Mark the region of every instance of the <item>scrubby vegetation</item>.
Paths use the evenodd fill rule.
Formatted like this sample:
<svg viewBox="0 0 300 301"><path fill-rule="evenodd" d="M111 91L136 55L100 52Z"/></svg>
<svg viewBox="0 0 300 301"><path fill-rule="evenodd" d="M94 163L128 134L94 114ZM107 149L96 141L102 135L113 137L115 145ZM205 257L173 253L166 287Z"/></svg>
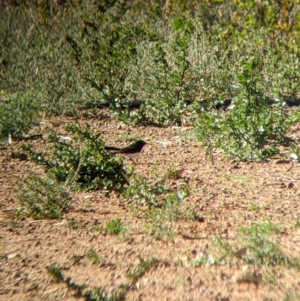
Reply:
<svg viewBox="0 0 300 301"><path fill-rule="evenodd" d="M0 15L0 140L22 138L43 120L55 116L79 117L82 106L94 109L107 106L109 116L131 126L155 126L192 125L193 129L182 138L197 140L206 150L207 156L212 160L215 149L221 149L225 156L240 161L264 161L280 153L283 147L289 147L292 152L299 154L298 142L290 139L287 134L291 126L299 122L299 111L289 111L286 100L300 100L300 1L186 1L182 0L166 1L119 1L114 0L92 1L70 0L48 1L44 0L7 1L2 5ZM38 150L28 144L23 148L29 159L43 168L39 172L30 174L20 187L18 215L41 219L61 219L64 213L72 208L72 197L75 192L102 190L106 193L117 192L123 205L137 218L145 220L146 234L162 240L175 240L177 222L194 221L198 218L193 208L183 204L188 197L191 189L188 185L170 185L170 178L176 182L176 168L171 169L165 175L147 179L125 170L122 159L106 152L104 141L88 125L84 128L75 122L64 127L71 139L63 141L59 135L51 133L44 150ZM231 264L232 258L256 266L282 266L299 270L299 259L285 256L278 243L269 237L280 232L272 223L238 228L239 245L234 246L218 238L211 253L202 253L188 264L196 266L207 264ZM83 287L74 283L55 266L50 266L46 269L59 282L63 282L87 300L122 300L143 274L154 266L157 261L141 259L137 269L129 275L130 281L112 297L106 296L102 290L83 292ZM100 235L130 235L130 229L119 218L89 229ZM102 260L92 247L87 256L94 265ZM139 105L133 109L131 103L138 100ZM252 211L262 209L254 203ZM250 282L261 283L250 277Z"/></svg>
<svg viewBox="0 0 300 301"><path fill-rule="evenodd" d="M299 51L297 42L300 38L299 13L296 3L277 3L229 1L208 1L204 3L177 1L168 2L164 5L154 1L150 6L141 1L124 2L120 1L103 1L98 4L88 1L58 1L50 4L46 1L24 2L19 5L7 5L5 9L4 22L1 28L2 54L2 71L1 132L4 136L9 134L18 135L28 131L37 120L39 113L52 114L71 113L76 114L76 108L80 105L105 103L109 105L116 116L126 123L167 125L180 124L186 119L187 104L193 103L191 111L194 120L204 134L197 138L204 143L223 148L227 153L242 159L262 160L276 152L272 143L266 150L262 147L272 139L277 144L283 141L287 126L280 122L286 118L284 110L273 110L265 105L265 98L274 99L280 106L286 97L299 97ZM204 101L208 105L230 99L236 103L234 111L227 117L218 118L211 112L198 115ZM121 111L121 106L134 99L146 101L133 116L129 110ZM244 143L246 156L239 155L238 150ZM250 137L240 138L235 127L243 136L246 130ZM238 140L234 143L226 141L228 135ZM233 126L234 136L227 130ZM217 123L215 128L210 123ZM273 136L269 131L276 132Z"/></svg>

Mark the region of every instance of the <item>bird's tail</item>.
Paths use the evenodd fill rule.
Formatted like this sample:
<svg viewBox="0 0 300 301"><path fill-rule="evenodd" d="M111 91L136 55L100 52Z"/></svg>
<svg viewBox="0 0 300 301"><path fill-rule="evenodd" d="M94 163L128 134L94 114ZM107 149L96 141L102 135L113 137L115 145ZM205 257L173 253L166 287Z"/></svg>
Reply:
<svg viewBox="0 0 300 301"><path fill-rule="evenodd" d="M114 151L118 151L121 149L119 148L107 146L105 146L105 150Z"/></svg>

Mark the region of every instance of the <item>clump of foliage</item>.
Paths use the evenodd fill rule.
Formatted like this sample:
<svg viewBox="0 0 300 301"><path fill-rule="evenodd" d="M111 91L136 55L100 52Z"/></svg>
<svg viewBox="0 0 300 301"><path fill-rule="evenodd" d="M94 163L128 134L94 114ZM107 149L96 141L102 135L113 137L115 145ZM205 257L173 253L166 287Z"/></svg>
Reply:
<svg viewBox="0 0 300 301"><path fill-rule="evenodd" d="M136 113L131 115L126 112L120 115L122 121L137 124L153 124L164 125L181 124L183 115L186 112L187 100L194 99L196 90L193 81L196 74L192 72L191 63L191 42L192 36L198 33L200 29L195 26L195 21L185 16L181 16L170 21L167 28L171 35L165 35L156 29L155 34L155 38L148 42L148 38L137 45L137 65L130 66L130 76L127 80L127 85L132 88L131 96L147 100L142 108L139 109Z"/></svg>
<svg viewBox="0 0 300 301"><path fill-rule="evenodd" d="M18 215L20 216L24 215L29 216L35 219L60 219L63 213L71 208L72 198L70 195L70 192L68 188L64 186L59 184L55 179L47 177L43 178L36 174L31 173L27 179L22 184L18 192L18 199L20 204L20 208L18 211Z"/></svg>
<svg viewBox="0 0 300 301"><path fill-rule="evenodd" d="M99 287L93 290L88 290L85 284L77 284L73 281L71 277L66 277L63 273L61 268L55 265L51 265L46 267L47 271L52 278L53 282L60 283L64 283L69 290L73 291L76 296L85 300L90 301L120 301L125 299L126 295L130 290L134 288L139 279L141 279L147 272L156 267L159 261L154 258L144 259L141 257L139 257L139 264L126 276L130 279L127 283L121 284L117 289L116 287L116 292L111 294L112 295L107 295L102 287Z"/></svg>
<svg viewBox="0 0 300 301"><path fill-rule="evenodd" d="M165 208L171 204L175 205L179 205L180 202L184 202L189 194L189 190L187 186L183 186L179 191L173 191L169 189L167 183L167 179L169 175L169 172L161 177L160 177L154 172L152 175L156 180L152 183L141 177L137 175L133 175L131 178L131 185L127 187L124 191L122 195L126 203L133 206L137 206L141 208Z"/></svg>
<svg viewBox="0 0 300 301"><path fill-rule="evenodd" d="M39 112L39 104L34 100L27 94L17 94L0 101L0 138L6 138L10 135L16 137L23 136L21 135L27 134L31 127L38 124Z"/></svg>
<svg viewBox="0 0 300 301"><path fill-rule="evenodd" d="M101 260L101 259L99 255L94 249L90 249L87 254L88 259L93 263L91 264L97 264L102 261Z"/></svg>
<svg viewBox="0 0 300 301"><path fill-rule="evenodd" d="M145 179L136 175L131 178L131 185L124 191L123 196L127 202L135 205L149 207L159 207L163 205L162 201L159 197L165 194L168 190L165 180L161 179L155 183L151 184Z"/></svg>
<svg viewBox="0 0 300 301"><path fill-rule="evenodd" d="M105 227L98 226L94 226L89 230L94 231L98 231L105 234L116 235L118 235L126 232L127 231L127 227L123 225L122 221L119 218L108 221L105 226Z"/></svg>
<svg viewBox="0 0 300 301"><path fill-rule="evenodd" d="M138 176L135 175L131 177L131 184L122 194L124 201L132 212L137 216L144 219L146 223L145 226L147 232L158 239L162 239L166 237L167 239L172 240L176 231L176 222L179 220L195 219L195 216L190 208L185 208L183 205L189 194L189 189L185 186L177 191L170 190L167 185L166 176L164 176L153 183L151 183Z"/></svg>
<svg viewBox="0 0 300 301"><path fill-rule="evenodd" d="M8 2L3 9L3 24L0 28L0 37L2 48L0 56L0 85L1 95L8 99L10 95L28 93L29 98L39 103L38 109L48 114L76 113L76 106L87 103L91 105L109 104L113 115L128 123L166 125L184 123L187 104L197 100L213 99L236 96L232 87L239 68L236 62L255 53L264 59L265 65L261 72L264 78L264 94L271 95L276 89L284 95L299 96L299 68L297 62L299 51L297 42L300 36L299 15L296 5L285 3L229 1L206 1L201 3L179 0L163 3L157 0L148 3L138 0L129 3L125 1L104 1L100 4L88 1L57 1L50 4L46 1L33 2L21 1L18 5ZM137 111L121 110L131 100L145 100L145 104Z"/></svg>
<svg viewBox="0 0 300 301"><path fill-rule="evenodd" d="M242 68L242 72L237 75L237 81L236 85L237 95L233 99L231 108L226 113L214 110L200 110L199 117L195 124L194 136L206 147L208 155L212 156L212 152L216 148L222 149L226 155L242 160L261 161L279 152L278 146L287 144L288 139L285 135L290 124L287 121L287 112L282 100L280 98L271 106L269 99L264 96L258 71L261 63L257 58L249 58L248 60L244 59L241 62Z"/></svg>
<svg viewBox="0 0 300 301"><path fill-rule="evenodd" d="M35 151L32 146L23 147L28 153L31 160L44 168L46 172L53 177L59 182L71 187L78 187L87 190L104 189L108 191L114 190L121 191L127 182L123 165L122 160L117 160L105 151L105 144L99 137L92 132L88 124L84 130L79 125L70 124L65 127L68 132L74 135L67 141L63 141L58 135L51 135L48 142L53 145L53 149L50 153L45 151L39 152Z"/></svg>
<svg viewBox="0 0 300 301"><path fill-rule="evenodd" d="M123 165L122 160L115 160L110 154L106 152L104 142L96 135L92 133L88 124L84 130L79 125L69 124L65 129L74 136L66 141L55 135L49 136L49 142L52 146L50 151L37 152L29 145L23 147L28 154L30 159L38 165L43 167L45 171L45 175L41 177L35 174L31 174L20 187L18 197L20 204L19 216L25 214L36 219L47 218L61 218L62 213L70 209L72 199L69 192L77 188L87 190L104 189L107 191L122 191L128 182Z"/></svg>
<svg viewBox="0 0 300 301"><path fill-rule="evenodd" d="M250 225L251 226L242 226L238 228L237 243L233 244L225 240L217 237L208 249L208 251L200 254L194 263L195 265L212 264L236 264L240 265L240 261L242 261L246 264L255 266L259 268L262 266L266 267L281 266L287 268L300 269L300 262L299 258L286 255L278 242L277 237L281 232L281 227L268 221L263 223ZM255 276L255 274L247 273L247 277L250 282L253 280L251 276Z"/></svg>

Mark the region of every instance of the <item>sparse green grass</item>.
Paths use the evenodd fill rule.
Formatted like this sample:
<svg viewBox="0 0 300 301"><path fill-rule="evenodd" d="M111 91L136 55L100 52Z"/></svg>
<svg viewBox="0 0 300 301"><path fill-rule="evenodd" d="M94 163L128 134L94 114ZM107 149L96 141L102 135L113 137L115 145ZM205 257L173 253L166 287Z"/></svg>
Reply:
<svg viewBox="0 0 300 301"><path fill-rule="evenodd" d="M61 269L54 265L51 265L46 267L47 271L52 277L54 282L61 282L63 279L63 274L61 270Z"/></svg>
<svg viewBox="0 0 300 301"><path fill-rule="evenodd" d="M140 139L141 138L136 135L121 135L119 138L120 141L128 141L126 142L130 141L134 142Z"/></svg>
<svg viewBox="0 0 300 301"><path fill-rule="evenodd" d="M167 185L167 178L169 178L169 172L168 172L160 178L156 175L155 166L151 176L156 180L152 183L143 178L134 175L131 179L131 184L123 194L124 201L133 214L137 217L143 218L145 221L145 230L159 240L165 238L172 241L176 232L176 222L180 220L195 220L196 214L192 207L183 209L182 206L189 194L189 188L186 186L181 187L178 191L170 191Z"/></svg>
<svg viewBox="0 0 300 301"><path fill-rule="evenodd" d="M237 242L233 244L219 237L215 239L207 251L198 254L198 256L194 259L190 259L190 265L199 266L206 264L228 264L233 265L242 261L250 266L257 267L264 267L265 271L263 277L265 282L274 282L274 276L272 276L272 268L275 266L281 266L288 269L292 268L300 271L300 258L289 257L284 254L275 237L281 233L281 227L270 222L267 222L259 224L255 224L248 226L239 227L238 232L238 238ZM256 282L257 276L251 269L251 272L242 274L246 278L240 281L245 281Z"/></svg>
<svg viewBox="0 0 300 301"><path fill-rule="evenodd" d="M111 234L118 235L127 231L127 227L125 227L122 223L120 219L115 219L110 221L106 224L105 231L107 234Z"/></svg>
<svg viewBox="0 0 300 301"><path fill-rule="evenodd" d="M116 235L124 234L128 229L128 227L124 226L119 218L115 219L114 219L107 222L105 227L98 226L94 226L90 228L90 231L98 231L105 234Z"/></svg>
<svg viewBox="0 0 300 301"><path fill-rule="evenodd" d="M274 237L275 235L279 235L281 232L281 227L270 222L266 222L259 225L253 225L245 227L240 227L238 231L240 237L243 242L243 247L247 248L247 254L245 257L245 261L251 264L271 266L274 265L281 265L288 268L294 267L292 268L300 269L300 258L290 258L284 255L282 251L280 246Z"/></svg>
<svg viewBox="0 0 300 301"><path fill-rule="evenodd" d="M158 260L154 258L149 258L151 259L146 260L139 256L139 263L128 275L128 276L131 281L131 286L135 284L140 277L141 277L158 263Z"/></svg>
<svg viewBox="0 0 300 301"><path fill-rule="evenodd" d="M9 225L9 229L12 231L17 231L18 229L23 227L22 223L19 221L11 220L13 221L10 221Z"/></svg>
<svg viewBox="0 0 300 301"><path fill-rule="evenodd" d="M294 227L296 228L300 228L300 221L298 216L295 218L295 222Z"/></svg>
<svg viewBox="0 0 300 301"><path fill-rule="evenodd" d="M80 219L71 218L71 219L67 221L67 225L68 229L73 230L77 230L82 227L82 220Z"/></svg>
<svg viewBox="0 0 300 301"><path fill-rule="evenodd" d="M239 227L239 231L238 229L239 234L243 235L246 237L248 237L250 235L264 235L269 236L275 234L280 234L281 230L281 227L270 222L266 222L264 223L251 225L249 226Z"/></svg>
<svg viewBox="0 0 300 301"><path fill-rule="evenodd" d="M226 174L222 175L222 176L229 181L234 182L249 182L251 179L251 177L243 175L237 175L229 174Z"/></svg>
<svg viewBox="0 0 300 301"><path fill-rule="evenodd" d="M197 267L200 266L204 265L208 262L203 253L199 253L195 259L193 261L193 265Z"/></svg>
<svg viewBox="0 0 300 301"><path fill-rule="evenodd" d="M60 185L56 180L49 177L43 179L42 177L36 174L32 173L30 175L19 188L18 199L20 204L20 208L18 210L18 216L26 215L37 219L51 218L52 219L59 219L62 217L62 213L70 209L72 202L72 198L69 191L66 187Z"/></svg>
<svg viewBox="0 0 300 301"><path fill-rule="evenodd" d="M266 206L265 204L261 204L253 203L251 202L249 205L249 210L252 211L258 211L263 210L267 207Z"/></svg>
<svg viewBox="0 0 300 301"><path fill-rule="evenodd" d="M291 290L287 290L285 293L285 295L283 299L283 301L296 301L300 299L300 293L298 292L294 292Z"/></svg>
<svg viewBox="0 0 300 301"><path fill-rule="evenodd" d="M179 167L175 166L171 166L167 168L167 171L165 177L168 179L172 179L176 180L176 179L180 178L181 169L180 171Z"/></svg>
<svg viewBox="0 0 300 301"><path fill-rule="evenodd" d="M96 264L101 262L101 259L99 255L94 249L90 249L88 253L87 254L88 259L93 263L91 264Z"/></svg>
<svg viewBox="0 0 300 301"><path fill-rule="evenodd" d="M197 257L192 259L188 258L186 264L196 267L206 265L227 265L238 267L244 267L236 277L236 282L251 282L255 284L267 283L272 284L277 283L278 273L276 267L280 266L284 269L300 270L300 258L292 257L285 255L275 237L281 233L281 227L270 222L265 222L260 224L255 224L248 226L239 227L237 241L233 244L225 240L218 237L212 242L208 249L203 252L198 253Z"/></svg>
<svg viewBox="0 0 300 301"><path fill-rule="evenodd" d="M85 284L81 284L81 285L74 283L70 277L65 277L61 270L58 266L52 265L47 267L47 271L52 277L53 281L58 283L60 282L65 283L68 289L72 290L77 297L80 297L87 301L120 301L124 299L128 291L132 289L138 280L146 273L157 265L158 260L154 258L146 259L139 257L139 264L126 276L129 278L129 282L121 285L117 292L113 293L111 296L107 295L101 287L99 287L93 290L85 290ZM93 251L92 257L94 260L95 256Z"/></svg>

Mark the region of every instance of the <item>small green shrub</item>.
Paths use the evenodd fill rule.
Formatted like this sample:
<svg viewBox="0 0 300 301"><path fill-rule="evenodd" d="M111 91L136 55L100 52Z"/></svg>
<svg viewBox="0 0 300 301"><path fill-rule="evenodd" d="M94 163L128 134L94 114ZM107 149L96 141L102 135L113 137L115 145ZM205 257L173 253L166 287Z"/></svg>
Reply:
<svg viewBox="0 0 300 301"><path fill-rule="evenodd" d="M39 112L39 107L36 101L34 101L27 93L22 95L14 95L7 99L0 101L0 137L7 138L9 134L12 136L21 136L28 133L28 132L33 126L38 124Z"/></svg>
<svg viewBox="0 0 300 301"><path fill-rule="evenodd" d="M154 206L155 207L159 207L163 205L162 200L158 197L167 192L167 187L165 181L162 179L153 184L149 184L146 179L135 175L131 177L131 185L124 191L123 196L127 203L140 206L150 207Z"/></svg>
<svg viewBox="0 0 300 301"><path fill-rule="evenodd" d="M126 227L123 226L121 220L119 219L116 219L109 221L106 225L105 229L107 234L112 234L117 235L126 231Z"/></svg>
<svg viewBox="0 0 300 301"><path fill-rule="evenodd" d="M194 84L195 79L198 75L194 73L190 66L191 62L191 40L192 36L198 34L195 29L195 21L187 16L178 16L177 18L171 19L167 27L170 34L166 35L157 28L153 28L153 35L146 37L149 41L144 40L137 45L137 64L132 66L127 80L127 85L133 89L132 97L146 100L145 104L133 114L129 112L121 113L119 117L122 121L137 124L151 124L168 126L174 124L182 124L182 119L187 109L187 101L195 98L197 89Z"/></svg>
<svg viewBox="0 0 300 301"><path fill-rule="evenodd" d="M127 227L126 227L123 225L121 220L117 218L118 219L115 219L108 221L105 227L94 226L89 230L94 231L98 231L102 233L114 235L117 235L125 233L127 231Z"/></svg>
<svg viewBox="0 0 300 301"><path fill-rule="evenodd" d="M63 281L64 277L62 272L60 268L54 265L51 265L46 267L47 271L52 277L54 282L58 283L62 281Z"/></svg>
<svg viewBox="0 0 300 301"><path fill-rule="evenodd" d="M167 187L166 179L169 174L167 171L167 174L157 181L151 184L141 177L135 176L131 177L131 185L124 191L123 196L130 209L137 214L136 215L145 219L146 223L145 227L147 231L157 239L162 239L166 237L168 240L172 240L176 232L176 222L179 220L191 219L194 214L190 209L183 209L182 205L189 194L189 189L185 186L178 191L170 191ZM157 175L153 174L153 177L157 178Z"/></svg>
<svg viewBox="0 0 300 301"><path fill-rule="evenodd" d="M121 284L111 296L107 295L102 287L99 287L93 290L88 290L85 284L78 284L73 281L71 277L65 277L60 267L52 265L46 267L47 271L52 277L54 282L61 283L65 284L69 290L73 291L75 296L84 300L89 301L119 301L124 300L127 293L132 289L134 289L136 284L144 275L146 273L157 265L158 260L154 258L146 259L139 257L139 264L128 274L129 282Z"/></svg>
<svg viewBox="0 0 300 301"><path fill-rule="evenodd" d="M87 255L89 259L92 263L92 264L96 264L100 262L101 260L100 256L99 255L94 249L91 249L89 250Z"/></svg>
<svg viewBox="0 0 300 301"><path fill-rule="evenodd" d="M131 184L123 193L123 197L126 203L131 205L136 206L147 208L167 208L172 209L173 206L181 202L184 202L186 198L189 194L189 190L187 186L185 186L179 191L172 192L167 186L166 180L170 172L166 172L168 173L159 179L157 175L153 173L152 177L158 178L158 180L153 183L150 183L145 179L136 175L131 177Z"/></svg>
<svg viewBox="0 0 300 301"><path fill-rule="evenodd" d="M65 141L61 141L61 138L56 135L51 135L48 140L53 146L53 152L35 152L31 146L24 147L32 161L44 167L45 171L50 174L59 182L71 187L77 186L82 189L88 190L103 189L110 191L113 190L122 191L127 181L121 159L117 161L116 159L106 152L104 142L96 135L92 133L88 124L84 130L78 125L70 124L65 127L67 131L73 135L72 140Z"/></svg>
<svg viewBox="0 0 300 301"><path fill-rule="evenodd" d="M35 174L31 173L29 177L24 182L21 186L18 192L18 199L20 204L20 208L18 212L19 216L24 215L29 216L35 219L43 219L47 218L54 219L60 219L63 212L69 210L71 206L72 199L67 188L60 185L57 181L50 178L42 178Z"/></svg>
<svg viewBox="0 0 300 301"><path fill-rule="evenodd" d="M202 110L199 115L199 119L195 125L194 135L206 148L207 154L211 156L214 149L219 148L223 150L227 156L238 158L239 160L262 161L271 156L279 152L278 146L287 144L286 132L288 128L287 117L287 113L285 108L280 101L271 107L268 100L263 94L260 79L258 72L261 63L257 58L252 58L248 60L244 59L241 61L242 71L237 77L237 83L236 87L238 94L233 100L233 108L226 113L213 110L211 111Z"/></svg>
<svg viewBox="0 0 300 301"><path fill-rule="evenodd" d="M238 231L240 238L243 242L243 247L247 248L247 254L244 258L247 263L259 265L281 265L287 267L292 267L300 269L300 260L296 258L289 257L284 254L280 246L277 241L272 236L277 235L282 231L280 227L270 222L266 222L258 225L254 225L242 227L239 228Z"/></svg>
<svg viewBox="0 0 300 301"><path fill-rule="evenodd" d="M230 263L232 259L242 260L248 264L259 266L273 266L277 265L289 268L294 268L298 270L300 269L300 259L294 257L290 257L284 254L275 236L279 235L281 231L280 227L270 222L266 222L261 224L256 224L248 226L239 227L238 232L238 244L234 246L230 243L222 239L218 238L214 241L210 249L210 254L205 256L205 259L212 264L224 264L229 261ZM238 248L238 252L234 250Z"/></svg>
<svg viewBox="0 0 300 301"><path fill-rule="evenodd" d="M266 205L265 204L261 204L253 203L251 202L249 205L249 210L252 211L259 211L266 208Z"/></svg>

